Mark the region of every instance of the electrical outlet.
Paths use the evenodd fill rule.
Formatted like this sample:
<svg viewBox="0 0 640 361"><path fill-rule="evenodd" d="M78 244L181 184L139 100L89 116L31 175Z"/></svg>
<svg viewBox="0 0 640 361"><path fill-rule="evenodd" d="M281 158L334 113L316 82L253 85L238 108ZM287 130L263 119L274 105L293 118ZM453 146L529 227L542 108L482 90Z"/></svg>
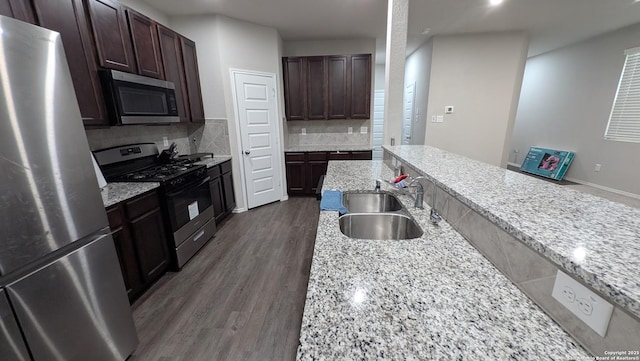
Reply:
<svg viewBox="0 0 640 361"><path fill-rule="evenodd" d="M368 132L368 127L366 126L361 126L360 129L360 133L363 134L367 134Z"/></svg>
<svg viewBox="0 0 640 361"><path fill-rule="evenodd" d="M348 127L348 134L353 134L353 127Z"/></svg>
<svg viewBox="0 0 640 361"><path fill-rule="evenodd" d="M596 332L603 337L605 337L613 309L612 305L587 288L558 269L552 293L552 297L554 298L567 308Z"/></svg>
<svg viewBox="0 0 640 361"><path fill-rule="evenodd" d="M167 136L163 136L163 144L165 147L169 146L168 138Z"/></svg>
<svg viewBox="0 0 640 361"><path fill-rule="evenodd" d="M306 135L307 133L306 128L301 128L301 135Z"/></svg>
<svg viewBox="0 0 640 361"><path fill-rule="evenodd" d="M595 164L595 168L593 169L597 172L600 172L601 168L601 164Z"/></svg>

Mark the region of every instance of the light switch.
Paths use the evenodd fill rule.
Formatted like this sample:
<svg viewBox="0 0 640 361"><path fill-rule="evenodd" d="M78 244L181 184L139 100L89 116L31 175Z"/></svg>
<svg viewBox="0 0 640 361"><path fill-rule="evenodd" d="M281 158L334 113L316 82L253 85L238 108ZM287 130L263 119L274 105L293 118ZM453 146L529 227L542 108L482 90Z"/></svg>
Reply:
<svg viewBox="0 0 640 361"><path fill-rule="evenodd" d="M348 127L348 134L353 134L353 127Z"/></svg>
<svg viewBox="0 0 640 361"><path fill-rule="evenodd" d="M301 128L301 135L306 135L307 133L306 128Z"/></svg>
<svg viewBox="0 0 640 361"><path fill-rule="evenodd" d="M438 123L442 123L444 118L444 116L442 115L437 115L437 121Z"/></svg>

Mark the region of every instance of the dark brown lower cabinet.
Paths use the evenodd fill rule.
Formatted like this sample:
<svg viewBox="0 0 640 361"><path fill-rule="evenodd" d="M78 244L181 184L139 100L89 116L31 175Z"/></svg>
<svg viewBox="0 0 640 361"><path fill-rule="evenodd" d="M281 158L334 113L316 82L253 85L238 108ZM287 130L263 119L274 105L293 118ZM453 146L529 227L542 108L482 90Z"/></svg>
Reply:
<svg viewBox="0 0 640 361"><path fill-rule="evenodd" d="M225 218L232 212L236 205L235 198L231 165L231 159L220 164L214 166L208 169L208 174L210 178L210 187L216 224L220 223Z"/></svg>
<svg viewBox="0 0 640 361"><path fill-rule="evenodd" d="M159 199L156 189L144 194L111 206L107 208L107 214L129 299L131 303L138 297L154 282L164 274L169 265L170 259L162 214L160 208Z"/></svg>
<svg viewBox="0 0 640 361"><path fill-rule="evenodd" d="M320 179L326 173L329 160L372 160L372 151L333 151L331 152L285 152L285 159L288 195L293 196L315 196Z"/></svg>

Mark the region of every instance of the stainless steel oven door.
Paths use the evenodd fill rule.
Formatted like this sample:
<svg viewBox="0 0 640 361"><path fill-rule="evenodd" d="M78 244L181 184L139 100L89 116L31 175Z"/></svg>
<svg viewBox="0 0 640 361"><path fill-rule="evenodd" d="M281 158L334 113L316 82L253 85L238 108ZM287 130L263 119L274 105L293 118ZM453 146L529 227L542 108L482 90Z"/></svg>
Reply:
<svg viewBox="0 0 640 361"><path fill-rule="evenodd" d="M174 233L203 213L212 205L212 201L209 183L211 177L206 177L167 192L167 203L172 233Z"/></svg>

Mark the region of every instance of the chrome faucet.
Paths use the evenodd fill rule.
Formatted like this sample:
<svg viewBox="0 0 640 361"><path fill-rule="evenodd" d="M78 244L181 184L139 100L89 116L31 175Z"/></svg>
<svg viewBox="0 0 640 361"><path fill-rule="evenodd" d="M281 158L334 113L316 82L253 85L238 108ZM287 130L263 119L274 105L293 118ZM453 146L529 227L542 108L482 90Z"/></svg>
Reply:
<svg viewBox="0 0 640 361"><path fill-rule="evenodd" d="M374 191L376 192L380 192L381 184L380 180L378 179L376 179L375 182L375 186Z"/></svg>
<svg viewBox="0 0 640 361"><path fill-rule="evenodd" d="M423 176L418 176L420 177L413 178L409 185L410 188L414 183L417 183L416 189L415 204L415 208L423 209L424 189L422 185L418 180L425 179L429 181L433 184L432 193L432 206L430 212L430 223L436 225L443 219L439 214L435 208L436 206L436 195L437 187L434 181L427 178Z"/></svg>

